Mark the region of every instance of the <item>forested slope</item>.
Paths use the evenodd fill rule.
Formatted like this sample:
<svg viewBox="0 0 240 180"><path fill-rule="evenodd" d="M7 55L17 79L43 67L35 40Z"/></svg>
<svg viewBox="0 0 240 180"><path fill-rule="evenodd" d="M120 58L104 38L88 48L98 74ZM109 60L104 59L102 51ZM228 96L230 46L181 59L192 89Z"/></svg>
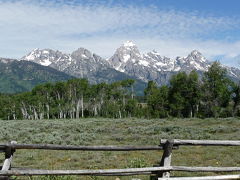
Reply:
<svg viewBox="0 0 240 180"><path fill-rule="evenodd" d="M63 81L65 80L72 79L73 77L62 72L56 70L50 67L48 67L42 66L33 62L27 61L21 61L5 59L0 59L0 92L3 93L17 93L27 91L29 91L34 87L39 84L49 82Z"/></svg>
<svg viewBox="0 0 240 180"><path fill-rule="evenodd" d="M158 87L156 83L150 80L144 92L144 96L140 97L136 96L134 88L136 82L133 80L124 80L111 83L90 84L86 79L73 79L65 82L49 83L37 86L30 92L22 93L14 95L0 95L0 102L1 107L0 112L0 118L5 119L71 119L83 117L104 117L115 118L134 117L155 118L178 117L199 117L203 118L208 117L231 117L240 115L240 86L229 79L226 70L219 63L215 62L209 67L208 71L204 73L202 79L199 78L197 72L193 71L188 74L184 72L173 75L168 85Z"/></svg>

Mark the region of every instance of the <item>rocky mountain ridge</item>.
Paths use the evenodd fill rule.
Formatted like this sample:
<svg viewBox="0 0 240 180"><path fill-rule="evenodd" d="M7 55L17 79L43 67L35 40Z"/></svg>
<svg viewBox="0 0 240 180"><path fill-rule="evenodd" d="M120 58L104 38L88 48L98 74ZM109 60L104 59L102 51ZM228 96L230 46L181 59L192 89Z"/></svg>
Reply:
<svg viewBox="0 0 240 180"><path fill-rule="evenodd" d="M172 59L164 56L161 56L158 52L154 50L150 52L145 54L141 54L135 44L129 41L119 47L111 58L108 59L108 61L112 67L120 71L133 76L141 79L146 82L150 80L156 81L159 85L167 83L172 74L180 71L184 71L188 73L193 70L200 71L207 71L207 70L211 63L198 51L194 50L186 57L177 57L176 59Z"/></svg>
<svg viewBox="0 0 240 180"><path fill-rule="evenodd" d="M73 76L81 78L87 78L93 83L97 83L103 81L113 81L115 76L123 76L123 74L133 77L135 79L139 79L145 82L151 80L155 81L160 85L168 83L170 77L178 72L183 71L188 73L193 70L195 70L201 74L206 71L211 64L211 62L204 57L199 51L193 50L187 57L177 57L174 59L162 56L156 51L154 50L145 54L141 53L136 45L131 41L127 41L120 46L115 52L113 56L108 59L101 58L100 56L95 54L84 48L80 48L70 54L66 54L59 51L54 51L50 49L35 49L27 55L20 59L31 61L45 66L49 66ZM240 70L236 68L223 66L227 68L230 77L234 79L240 79ZM99 79L98 74L104 71L105 73L104 77Z"/></svg>

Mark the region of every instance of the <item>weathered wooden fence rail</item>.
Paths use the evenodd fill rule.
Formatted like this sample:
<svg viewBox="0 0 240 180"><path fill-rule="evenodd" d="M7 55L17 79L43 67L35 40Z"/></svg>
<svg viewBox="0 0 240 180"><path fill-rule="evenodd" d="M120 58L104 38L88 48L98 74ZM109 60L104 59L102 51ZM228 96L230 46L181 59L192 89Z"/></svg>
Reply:
<svg viewBox="0 0 240 180"><path fill-rule="evenodd" d="M240 167L196 167L176 166L172 166L171 163L172 149L178 149L179 146L240 146L240 141L230 141L208 140L181 140L177 139L171 140L161 139L159 146L64 146L60 145L40 144L17 144L14 140L10 143L6 144L0 144L0 152L5 152L5 159L2 166L0 173L0 179L8 180L10 176L25 176L58 175L80 175L103 176L119 176L142 175L151 175L151 179L167 180L168 179L174 180L175 179L181 180L186 179L192 180L211 179L219 179L217 180L226 179L240 179L240 175L228 175L216 176L194 177L170 177L170 172L173 171L200 172L240 172ZM13 153L18 149L33 149L56 150L65 150L88 151L135 151L158 150L163 150L163 154L160 162L158 166L159 167L132 168L124 169L113 169L91 170L39 170L23 169L11 168L11 164L13 157Z"/></svg>
<svg viewBox="0 0 240 180"><path fill-rule="evenodd" d="M240 141L236 141L222 140L186 140L174 139L173 141L173 145L179 146L182 145L186 146L187 145L191 146L195 145L202 146L240 146ZM162 139L160 141L161 146L162 145L166 144L167 140L168 141L170 140Z"/></svg>
<svg viewBox="0 0 240 180"><path fill-rule="evenodd" d="M163 150L163 147L161 146L120 146L68 146L70 145L64 146L60 145L42 144L7 144L5 145L0 145L0 149L1 147L3 150L8 147L8 148L17 149L35 149L54 150L68 150L85 151L136 151L155 150Z"/></svg>

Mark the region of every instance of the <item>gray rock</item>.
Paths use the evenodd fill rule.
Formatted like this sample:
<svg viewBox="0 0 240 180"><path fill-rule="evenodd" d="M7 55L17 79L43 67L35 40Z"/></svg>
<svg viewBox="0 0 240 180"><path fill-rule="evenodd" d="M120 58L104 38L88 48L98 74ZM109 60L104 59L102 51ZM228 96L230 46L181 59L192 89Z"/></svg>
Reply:
<svg viewBox="0 0 240 180"><path fill-rule="evenodd" d="M106 60L84 48L80 48L70 54L66 54L59 51L55 51L50 49L36 49L25 56L22 59L34 62L45 66L49 66L73 76L80 78L87 78L92 83L107 82L111 82L122 79L126 77L130 77L136 79L146 82L150 80L156 81L160 85L168 83L172 75L182 71L189 73L193 70L196 70L201 75L207 70L211 64L198 50L194 50L186 57L177 57L173 59L163 56L154 50L145 54L141 54L137 46L132 41L127 41L118 48L112 57ZM240 77L240 70L236 68L224 66L228 71L229 77L237 81Z"/></svg>

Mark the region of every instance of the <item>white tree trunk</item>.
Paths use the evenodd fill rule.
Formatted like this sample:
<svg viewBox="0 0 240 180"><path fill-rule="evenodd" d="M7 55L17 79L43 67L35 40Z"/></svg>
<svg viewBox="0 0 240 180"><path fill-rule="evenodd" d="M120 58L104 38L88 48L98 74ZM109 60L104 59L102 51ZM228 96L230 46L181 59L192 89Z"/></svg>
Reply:
<svg viewBox="0 0 240 180"><path fill-rule="evenodd" d="M50 119L50 114L49 116L50 110L49 104L46 104L47 112L47 119Z"/></svg>
<svg viewBox="0 0 240 180"><path fill-rule="evenodd" d="M84 106L83 97L83 93L81 96L81 107L82 115L82 119L84 116Z"/></svg>
<svg viewBox="0 0 240 180"><path fill-rule="evenodd" d="M134 99L134 92L133 85L131 85L131 98Z"/></svg>
<svg viewBox="0 0 240 180"><path fill-rule="evenodd" d="M119 117L121 120L122 117L120 109L119 112Z"/></svg>
<svg viewBox="0 0 240 180"><path fill-rule="evenodd" d="M34 118L34 120L37 120L38 119L38 115L36 110L34 106L33 108Z"/></svg>

